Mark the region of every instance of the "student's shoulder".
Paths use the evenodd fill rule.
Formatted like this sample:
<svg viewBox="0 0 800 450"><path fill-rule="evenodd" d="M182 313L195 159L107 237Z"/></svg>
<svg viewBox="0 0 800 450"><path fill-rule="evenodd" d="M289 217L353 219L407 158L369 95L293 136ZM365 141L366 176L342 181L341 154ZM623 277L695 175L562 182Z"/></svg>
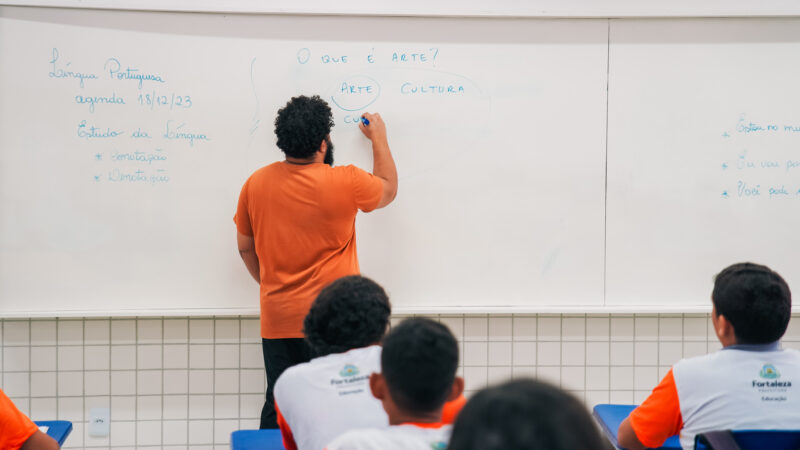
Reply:
<svg viewBox="0 0 800 450"><path fill-rule="evenodd" d="M340 435L325 447L328 450L354 450L381 449L386 448L385 437L386 431L375 428L365 428L361 429L356 429L348 431Z"/></svg>
<svg viewBox="0 0 800 450"><path fill-rule="evenodd" d="M276 391L280 389L289 388L294 385L303 383L319 371L318 364L314 363L315 359L311 361L302 363L287 368L280 376L276 382L275 389Z"/></svg>
<svg viewBox="0 0 800 450"><path fill-rule="evenodd" d="M687 365L702 363L716 359L724 356L724 352L722 350L718 350L713 352L705 354L688 357L680 359L675 365Z"/></svg>

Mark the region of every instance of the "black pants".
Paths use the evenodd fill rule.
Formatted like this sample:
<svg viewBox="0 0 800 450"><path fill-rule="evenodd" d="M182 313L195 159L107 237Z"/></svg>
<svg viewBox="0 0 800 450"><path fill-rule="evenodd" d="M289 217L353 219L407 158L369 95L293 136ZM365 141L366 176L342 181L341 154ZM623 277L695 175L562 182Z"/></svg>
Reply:
<svg viewBox="0 0 800 450"><path fill-rule="evenodd" d="M303 338L279 339L262 339L262 350L265 364L267 383L266 400L261 413L260 429L271 429L278 428L277 421L277 415L275 411L273 390L275 382L286 369L297 364L310 361L312 354L311 349Z"/></svg>

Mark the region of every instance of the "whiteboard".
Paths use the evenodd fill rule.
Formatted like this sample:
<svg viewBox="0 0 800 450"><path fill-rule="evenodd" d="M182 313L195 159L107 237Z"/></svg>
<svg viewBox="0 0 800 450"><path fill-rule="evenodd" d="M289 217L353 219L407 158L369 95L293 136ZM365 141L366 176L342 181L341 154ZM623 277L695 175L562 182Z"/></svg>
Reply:
<svg viewBox="0 0 800 450"><path fill-rule="evenodd" d="M800 127L800 68L795 57L800 51L800 21L793 19L613 21L610 40L607 238L607 306L649 303L673 307L708 305L713 275L732 262L751 261L768 265L783 275L790 286L799 286L800 272L796 257L800 252Z"/></svg>
<svg viewBox="0 0 800 450"><path fill-rule="evenodd" d="M0 316L85 315L251 314L258 311L258 294L236 251L232 218L241 185L253 170L283 157L274 144L272 124L276 110L292 95L320 93L334 105L336 162L371 168L371 149L354 124L361 111L380 111L386 120L400 178L399 196L392 206L357 218L358 250L363 273L379 281L390 293L396 311L603 307L608 21L584 20L397 18L187 14L1 7L0 22ZM362 94L345 94L347 86L372 86Z"/></svg>

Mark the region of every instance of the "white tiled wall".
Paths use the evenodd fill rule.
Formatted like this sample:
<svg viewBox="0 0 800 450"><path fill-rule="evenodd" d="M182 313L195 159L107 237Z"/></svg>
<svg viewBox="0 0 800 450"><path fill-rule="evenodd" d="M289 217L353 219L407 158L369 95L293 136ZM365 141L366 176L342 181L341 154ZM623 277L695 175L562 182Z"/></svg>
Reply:
<svg viewBox="0 0 800 450"><path fill-rule="evenodd" d="M258 321L255 317L231 318L45 319L0 321L0 386L19 408L36 420L62 419L72 421L75 428L64 448L228 449L231 431L257 427L265 387ZM641 401L675 361L683 357L700 355L720 348L707 315L580 315L438 316L461 341L461 368L468 394L494 382L514 377L531 376L551 381L576 394L590 406L599 403L633 403ZM90 408L111 407L111 436L106 438L92 438L85 432ZM786 347L800 348L800 317L794 316L783 342Z"/></svg>

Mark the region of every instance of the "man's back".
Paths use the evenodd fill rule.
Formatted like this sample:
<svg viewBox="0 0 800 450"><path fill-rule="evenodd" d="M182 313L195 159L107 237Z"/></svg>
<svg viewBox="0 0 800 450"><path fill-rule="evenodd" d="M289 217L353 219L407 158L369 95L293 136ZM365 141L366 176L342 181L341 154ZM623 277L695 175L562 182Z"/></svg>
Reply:
<svg viewBox="0 0 800 450"><path fill-rule="evenodd" d="M306 165L276 162L255 172L243 187L236 219L240 233L254 236L256 250L260 264L261 321L262 337L269 338L303 337L300 325L314 298L325 285L342 276L358 273L354 222L357 210L370 211L378 205L382 194L382 182L372 175L353 166L333 167L320 163Z"/></svg>

